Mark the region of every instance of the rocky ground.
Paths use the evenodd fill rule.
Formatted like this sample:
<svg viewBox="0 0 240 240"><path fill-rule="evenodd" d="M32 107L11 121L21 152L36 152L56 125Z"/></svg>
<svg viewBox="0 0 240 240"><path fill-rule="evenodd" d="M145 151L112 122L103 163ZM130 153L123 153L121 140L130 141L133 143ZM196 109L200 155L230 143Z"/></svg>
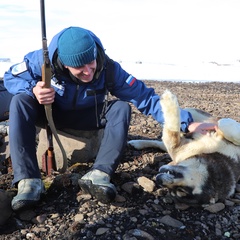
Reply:
<svg viewBox="0 0 240 240"><path fill-rule="evenodd" d="M88 170L92 163L79 164L72 167L64 174L56 174L50 178L45 179L47 191L38 206L33 209L20 212L13 212L7 223L0 227L0 239L9 239L13 240L24 239L60 239L64 240L77 239L131 240L140 239L153 240L157 239L172 240L176 239L183 240L195 240L240 239L240 194L236 193L233 199L209 207L190 207L186 205L176 205L168 198L166 189L155 187L155 179L159 166L170 161L168 155L155 149L147 149L141 152L128 147L112 181L117 186L118 196L112 204L103 204L82 193L77 184L77 180ZM147 85L156 89L157 94L161 94L167 88L177 95L181 107L197 107L216 116L231 117L240 122L240 85L231 83L190 83L146 81ZM129 130L129 139L160 138L161 134L161 128L157 122L150 117L143 116L133 107L131 126ZM11 189L12 174L10 166L6 160L0 179L0 188L15 194L17 189Z"/></svg>

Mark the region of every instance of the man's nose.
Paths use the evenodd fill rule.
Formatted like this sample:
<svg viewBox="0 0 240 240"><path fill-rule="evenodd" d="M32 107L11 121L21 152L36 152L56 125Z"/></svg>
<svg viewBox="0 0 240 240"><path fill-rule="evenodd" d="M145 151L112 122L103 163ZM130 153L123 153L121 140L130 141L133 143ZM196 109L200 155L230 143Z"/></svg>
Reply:
<svg viewBox="0 0 240 240"><path fill-rule="evenodd" d="M83 72L84 74L88 74L90 71L90 66L87 64L83 66Z"/></svg>

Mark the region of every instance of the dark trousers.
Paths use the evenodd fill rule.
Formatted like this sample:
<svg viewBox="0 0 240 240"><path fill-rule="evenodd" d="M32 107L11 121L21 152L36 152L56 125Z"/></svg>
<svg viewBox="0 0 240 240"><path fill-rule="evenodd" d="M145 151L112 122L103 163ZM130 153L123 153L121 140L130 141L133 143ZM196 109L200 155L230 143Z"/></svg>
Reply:
<svg viewBox="0 0 240 240"><path fill-rule="evenodd" d="M107 173L111 176L115 171L123 154L126 144L131 115L131 109L129 103L117 100L109 102L106 113L106 122L105 126L101 126L100 121L100 115L102 111L103 105L102 103L90 108L71 111L60 111L53 105L53 118L57 129L68 128L79 130L90 130L99 129L104 127L104 132L99 151L94 162L93 169L101 170ZM13 96L10 107L9 130L9 137L11 157L13 166L14 176L13 184L23 179L30 178L41 178L36 155L36 126L44 127L46 122L44 106L39 104L36 99L34 99L24 93Z"/></svg>

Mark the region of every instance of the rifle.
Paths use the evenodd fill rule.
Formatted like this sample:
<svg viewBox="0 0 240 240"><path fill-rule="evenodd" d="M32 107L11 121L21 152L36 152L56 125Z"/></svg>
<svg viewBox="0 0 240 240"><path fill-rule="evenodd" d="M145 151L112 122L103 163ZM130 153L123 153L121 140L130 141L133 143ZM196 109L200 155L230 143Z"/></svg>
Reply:
<svg viewBox="0 0 240 240"><path fill-rule="evenodd" d="M48 124L47 124L46 128L48 143L48 147L47 151L43 154L42 159L42 170L48 175L50 175L53 170L57 170L62 173L66 171L68 165L68 161L65 150L64 149L58 136L53 119L52 114L52 104L45 104L44 106L47 120ZM45 88L50 88L51 86L51 63L49 58L49 54L47 44L46 32L45 13L45 7L44 0L40 0L41 17L42 37L43 60L42 71L42 79L45 83ZM53 134L59 146L62 153L63 159L63 163L61 168L56 169L57 164L56 163L54 153L53 143L52 138Z"/></svg>

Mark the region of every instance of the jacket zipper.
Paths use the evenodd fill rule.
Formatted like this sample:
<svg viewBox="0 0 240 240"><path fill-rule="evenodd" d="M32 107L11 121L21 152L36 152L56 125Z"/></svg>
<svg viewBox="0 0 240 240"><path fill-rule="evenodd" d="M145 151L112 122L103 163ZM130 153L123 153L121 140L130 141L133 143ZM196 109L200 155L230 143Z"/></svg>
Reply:
<svg viewBox="0 0 240 240"><path fill-rule="evenodd" d="M79 84L78 86L77 84L76 89L73 100L73 108L76 109L77 98L79 91Z"/></svg>

